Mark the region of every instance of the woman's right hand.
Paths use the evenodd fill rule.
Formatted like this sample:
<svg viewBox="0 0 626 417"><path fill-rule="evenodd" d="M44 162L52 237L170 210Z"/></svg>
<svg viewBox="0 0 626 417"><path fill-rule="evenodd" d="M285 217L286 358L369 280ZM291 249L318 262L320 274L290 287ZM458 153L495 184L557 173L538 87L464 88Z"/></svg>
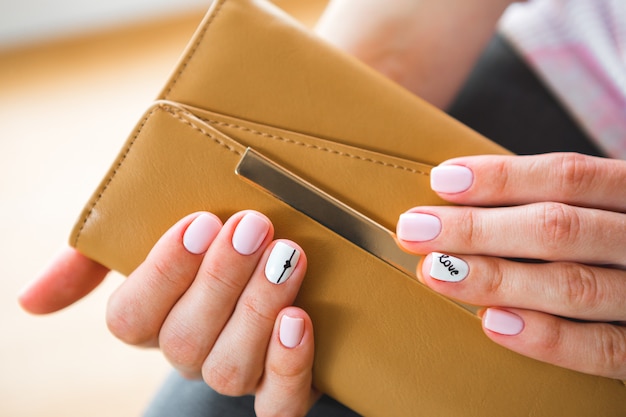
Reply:
<svg viewBox="0 0 626 417"><path fill-rule="evenodd" d="M217 217L209 213L195 213L184 218L167 231L155 245L145 260L110 297L107 312L107 324L114 335L131 345L160 347L166 357L180 373L189 378L202 378L217 392L232 396L255 394L255 409L258 416L304 416L320 395L312 386L312 369L314 349L312 322L304 311L292 305L304 277L307 263L304 253L298 245L288 240L273 240L273 226L267 217L255 211L243 211L234 215L223 225ZM20 301L27 310L37 313L49 313L74 301L91 290L103 279L107 269L69 248L47 268L42 275L21 294Z"/></svg>
<svg viewBox="0 0 626 417"><path fill-rule="evenodd" d="M167 358L180 373L190 378L201 377L217 392L231 396L254 394L257 416L304 416L319 396L312 388L313 330L310 318L303 310L292 306L306 271L306 258L301 248L293 242L285 240L273 241L273 227L269 219L258 212L244 211L233 215L223 226L217 217L208 213L197 213L184 218L163 235L145 260L112 295L108 304L107 322L112 333L130 345L159 346Z"/></svg>

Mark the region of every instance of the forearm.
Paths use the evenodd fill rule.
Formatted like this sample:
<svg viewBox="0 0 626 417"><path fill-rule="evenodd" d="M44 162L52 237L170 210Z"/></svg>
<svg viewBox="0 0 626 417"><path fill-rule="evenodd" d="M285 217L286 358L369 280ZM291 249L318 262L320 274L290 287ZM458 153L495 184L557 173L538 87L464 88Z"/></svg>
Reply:
<svg viewBox="0 0 626 417"><path fill-rule="evenodd" d="M316 28L317 32L324 38L350 53L418 95L435 105L444 108L449 104L464 81L479 55L493 34L499 18L512 0L331 0Z"/></svg>

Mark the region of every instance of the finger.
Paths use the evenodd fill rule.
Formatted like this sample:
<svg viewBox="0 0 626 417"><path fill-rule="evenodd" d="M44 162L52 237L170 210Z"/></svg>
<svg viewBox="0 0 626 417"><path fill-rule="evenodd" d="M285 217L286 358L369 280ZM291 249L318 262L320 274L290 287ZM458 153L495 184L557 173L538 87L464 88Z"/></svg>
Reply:
<svg viewBox="0 0 626 417"><path fill-rule="evenodd" d="M420 279L431 288L442 294L468 304L484 306L495 305L529 309L576 319L599 321L613 321L626 320L626 308L623 301L626 297L626 272L621 270L589 266L573 263L551 263L535 264L515 262L497 258L474 256L449 255L440 253L431 253L423 259L419 271Z"/></svg>
<svg viewBox="0 0 626 417"><path fill-rule="evenodd" d="M293 303L299 290L306 271L306 258L301 248L293 242L285 240L278 240L268 247L237 303L233 314L224 328L203 365L202 370L205 381L219 392L229 395L240 395L253 392L262 377L263 373L266 351L276 319L280 311Z"/></svg>
<svg viewBox="0 0 626 417"><path fill-rule="evenodd" d="M109 301L107 311L107 324L112 333L125 342L135 345L153 346L157 345L158 334L162 325L173 306L191 284L203 260L203 255L221 228L221 220L209 213L194 213L180 220L159 239L145 260L112 295Z"/></svg>
<svg viewBox="0 0 626 417"><path fill-rule="evenodd" d="M618 379L626 379L626 328L608 323L575 322L544 313L526 310L514 309L489 308L483 314L482 319L484 331L490 339L507 348L526 356L545 362L584 373Z"/></svg>
<svg viewBox="0 0 626 417"><path fill-rule="evenodd" d="M268 218L259 213L251 211L243 211L232 216L224 225L206 253L189 286L176 302L161 327L159 335L159 344L165 356L178 370L187 375L199 374L203 362L229 319L242 292L249 280L264 250L271 241L273 234L273 227Z"/></svg>
<svg viewBox="0 0 626 417"><path fill-rule="evenodd" d="M34 314L48 314L59 310L77 301L89 293L100 284L107 274L109 269L86 257L73 248L68 247L62 250L45 270L36 279L20 292L18 299L21 306L26 310Z"/></svg>
<svg viewBox="0 0 626 417"><path fill-rule="evenodd" d="M605 265L626 265L626 241L623 237L626 227L626 215L614 212L569 206L561 203L536 203L522 206L498 208L450 207L420 207L400 216L397 232L401 246L414 253L427 253L433 251L561 261L569 261Z"/></svg>
<svg viewBox="0 0 626 417"><path fill-rule="evenodd" d="M452 202L465 205L490 206L518 205L543 201L554 201L572 205L597 208L621 212L626 212L626 161L607 159L571 153L556 153L550 154L527 156L497 156L493 155L457 158L448 161L431 171L431 187L444 198Z"/></svg>
<svg viewBox="0 0 626 417"><path fill-rule="evenodd" d="M258 417L284 416L299 417L304 416L319 398L320 394L312 388L312 369L314 353L313 326L309 317L304 311L295 307L288 307L281 312L276 321L267 352L264 375L255 399L255 410Z"/></svg>

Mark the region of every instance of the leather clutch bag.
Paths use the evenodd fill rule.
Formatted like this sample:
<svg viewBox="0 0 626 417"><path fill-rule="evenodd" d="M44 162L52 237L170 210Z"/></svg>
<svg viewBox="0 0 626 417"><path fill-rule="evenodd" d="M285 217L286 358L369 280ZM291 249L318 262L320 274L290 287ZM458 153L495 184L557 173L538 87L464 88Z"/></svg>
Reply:
<svg viewBox="0 0 626 417"><path fill-rule="evenodd" d="M429 188L430 168L451 157L475 154L499 154L508 152L351 58L328 45L270 3L251 0L218 0L212 5L160 95L139 122L79 218L70 238L71 244L87 256L126 275L140 264L161 234L184 215L204 209L225 218L241 209L256 209L268 215L275 224L276 236L296 240L308 254L309 269L296 303L312 316L316 333L315 386L365 416L626 416L626 387L619 381L581 374L525 358L494 344L483 335L479 319L466 309L438 295L416 281L413 271L397 266L335 229L235 172L249 147L280 171L297 178L304 187L294 193L317 193L346 208L347 218L360 217L384 230L394 230L398 215L416 205L444 204Z"/></svg>

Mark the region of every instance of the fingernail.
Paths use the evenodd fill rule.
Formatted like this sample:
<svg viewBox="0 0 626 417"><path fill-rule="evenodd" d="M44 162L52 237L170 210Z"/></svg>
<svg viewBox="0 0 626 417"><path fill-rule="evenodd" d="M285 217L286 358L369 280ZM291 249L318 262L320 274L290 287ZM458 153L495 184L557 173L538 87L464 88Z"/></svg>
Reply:
<svg viewBox="0 0 626 417"><path fill-rule="evenodd" d="M295 318L285 315L281 319L279 331L279 337L281 344L287 348L294 348L300 344L303 337L304 331L304 320L301 318Z"/></svg>
<svg viewBox="0 0 626 417"><path fill-rule="evenodd" d="M283 242L278 241L273 247L265 267L265 277L271 282L275 284L279 284L286 281L290 277L293 270L297 264L300 254L298 250Z"/></svg>
<svg viewBox="0 0 626 417"><path fill-rule="evenodd" d="M204 213L196 218L186 229L183 236L183 245L191 254L201 254L207 251L211 243L221 228L221 224L211 215Z"/></svg>
<svg viewBox="0 0 626 417"><path fill-rule="evenodd" d="M521 317L513 313L507 311L490 308L485 311L483 318L483 324L485 328L499 334L511 336L519 334L524 328L524 323Z"/></svg>
<svg viewBox="0 0 626 417"><path fill-rule="evenodd" d="M444 193L458 193L463 192L469 189L473 182L473 172L467 167L456 165L442 165L432 169L430 175L431 187L434 191Z"/></svg>
<svg viewBox="0 0 626 417"><path fill-rule="evenodd" d="M429 273L431 277L440 281L451 282L459 282L466 278L469 272L469 267L466 262L458 258L449 255L433 252L431 255L431 267Z"/></svg>
<svg viewBox="0 0 626 417"><path fill-rule="evenodd" d="M429 214L419 213L405 213L400 216L397 228L397 235L398 239L411 242L421 242L431 240L438 236L442 228L440 220L435 216Z"/></svg>
<svg viewBox="0 0 626 417"><path fill-rule="evenodd" d="M242 255L249 255L257 251L267 235L270 227L269 223L265 218L254 213L247 213L240 221L235 230L232 239L232 243L235 250Z"/></svg>

